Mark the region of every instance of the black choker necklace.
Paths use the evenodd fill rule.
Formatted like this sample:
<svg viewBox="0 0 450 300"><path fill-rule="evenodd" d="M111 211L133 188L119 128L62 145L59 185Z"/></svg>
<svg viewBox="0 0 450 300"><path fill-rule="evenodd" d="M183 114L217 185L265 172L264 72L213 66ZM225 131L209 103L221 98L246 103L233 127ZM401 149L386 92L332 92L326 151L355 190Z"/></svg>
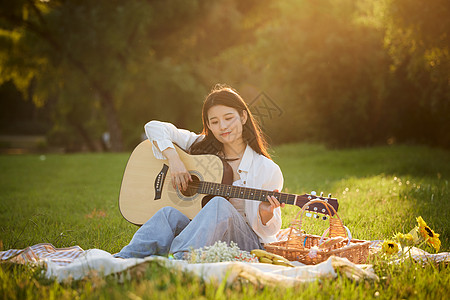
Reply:
<svg viewBox="0 0 450 300"><path fill-rule="evenodd" d="M240 154L241 155L236 158L227 158L223 152L222 150L221 153L223 155L221 155L225 161L235 161L241 159L243 156L245 151Z"/></svg>
<svg viewBox="0 0 450 300"><path fill-rule="evenodd" d="M239 158L224 158L225 161L235 161L241 159Z"/></svg>
<svg viewBox="0 0 450 300"><path fill-rule="evenodd" d="M243 156L243 152L242 155L240 157L234 158L226 158L224 155L224 160L227 161L235 161L241 159Z"/></svg>

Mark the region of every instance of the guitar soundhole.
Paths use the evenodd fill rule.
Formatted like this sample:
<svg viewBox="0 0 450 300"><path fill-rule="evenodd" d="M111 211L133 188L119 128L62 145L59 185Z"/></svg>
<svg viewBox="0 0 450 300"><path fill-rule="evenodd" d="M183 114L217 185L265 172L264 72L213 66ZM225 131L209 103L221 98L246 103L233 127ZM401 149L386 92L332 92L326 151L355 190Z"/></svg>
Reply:
<svg viewBox="0 0 450 300"><path fill-rule="evenodd" d="M181 190L179 191L186 197L190 197L198 193L198 189L200 181L198 177L192 174L191 173L192 182L189 182L188 188L185 191Z"/></svg>

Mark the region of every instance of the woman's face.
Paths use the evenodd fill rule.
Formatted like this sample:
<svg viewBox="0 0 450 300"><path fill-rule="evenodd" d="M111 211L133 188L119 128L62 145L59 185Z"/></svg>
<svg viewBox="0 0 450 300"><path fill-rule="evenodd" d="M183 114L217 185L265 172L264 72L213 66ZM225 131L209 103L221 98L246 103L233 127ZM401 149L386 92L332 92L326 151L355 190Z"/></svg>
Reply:
<svg viewBox="0 0 450 300"><path fill-rule="evenodd" d="M238 111L234 108L222 105L215 105L209 109L207 113L208 117L208 127L214 135L218 141L224 144L230 144L241 139L242 137L243 124L247 121L247 113L244 109L242 117L239 115Z"/></svg>

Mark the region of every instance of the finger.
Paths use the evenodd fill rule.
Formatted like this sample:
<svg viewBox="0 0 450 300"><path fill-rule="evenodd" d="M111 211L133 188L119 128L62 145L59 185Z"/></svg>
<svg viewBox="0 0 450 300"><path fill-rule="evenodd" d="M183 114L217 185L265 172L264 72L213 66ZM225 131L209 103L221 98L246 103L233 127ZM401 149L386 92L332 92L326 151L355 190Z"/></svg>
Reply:
<svg viewBox="0 0 450 300"><path fill-rule="evenodd" d="M285 207L285 203L280 203L277 198L277 201L280 207L283 207L281 208ZM273 191L277 193L280 191L277 189L276 189Z"/></svg>
<svg viewBox="0 0 450 300"><path fill-rule="evenodd" d="M182 188L184 191L187 190L189 182L189 179L187 175L186 177L185 173L181 178L181 182Z"/></svg>
<svg viewBox="0 0 450 300"><path fill-rule="evenodd" d="M182 181L180 177L177 177L177 188L180 190L182 190Z"/></svg>
<svg viewBox="0 0 450 300"><path fill-rule="evenodd" d="M189 180L191 183L193 181L190 173L186 173L185 175L185 179L188 185Z"/></svg>
<svg viewBox="0 0 450 300"><path fill-rule="evenodd" d="M287 203L281 202L276 198L275 197L276 204L277 202L277 207L284 207L286 204Z"/></svg>
<svg viewBox="0 0 450 300"><path fill-rule="evenodd" d="M279 203L277 199L273 196L269 196L269 194L267 197L272 206L276 206L275 207L279 205Z"/></svg>
<svg viewBox="0 0 450 300"><path fill-rule="evenodd" d="M187 181L185 177L181 177L180 180L180 184L183 191L185 191L187 188Z"/></svg>
<svg viewBox="0 0 450 300"><path fill-rule="evenodd" d="M276 203L275 205L274 201L271 196L267 196L267 198L270 204L270 209L272 210L276 207Z"/></svg>
<svg viewBox="0 0 450 300"><path fill-rule="evenodd" d="M277 198L273 196L272 197L273 203L275 204L275 208L278 207L282 206L281 205Z"/></svg>
<svg viewBox="0 0 450 300"><path fill-rule="evenodd" d="M277 198L273 196L272 195L272 199L273 199L275 204L275 208L281 206L281 205ZM280 191L278 189L274 189L274 192L277 193Z"/></svg>
<svg viewBox="0 0 450 300"><path fill-rule="evenodd" d="M274 204L275 202L276 207L279 207L281 205L277 198L273 196L272 197Z"/></svg>
<svg viewBox="0 0 450 300"><path fill-rule="evenodd" d="M179 182L178 177L174 176L173 179L173 181L172 181L174 189L180 188L179 187Z"/></svg>

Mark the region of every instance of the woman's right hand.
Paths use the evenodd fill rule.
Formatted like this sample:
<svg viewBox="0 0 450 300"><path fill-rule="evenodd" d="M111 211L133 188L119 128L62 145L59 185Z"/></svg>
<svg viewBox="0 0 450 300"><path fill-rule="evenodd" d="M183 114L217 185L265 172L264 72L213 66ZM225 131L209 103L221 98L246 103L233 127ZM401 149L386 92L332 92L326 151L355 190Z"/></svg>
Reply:
<svg viewBox="0 0 450 300"><path fill-rule="evenodd" d="M188 187L189 181L192 181L192 177L181 160L178 154L174 148L168 148L163 151L163 155L168 159L170 174L171 172L172 185L174 189L179 188L177 189L185 191Z"/></svg>

